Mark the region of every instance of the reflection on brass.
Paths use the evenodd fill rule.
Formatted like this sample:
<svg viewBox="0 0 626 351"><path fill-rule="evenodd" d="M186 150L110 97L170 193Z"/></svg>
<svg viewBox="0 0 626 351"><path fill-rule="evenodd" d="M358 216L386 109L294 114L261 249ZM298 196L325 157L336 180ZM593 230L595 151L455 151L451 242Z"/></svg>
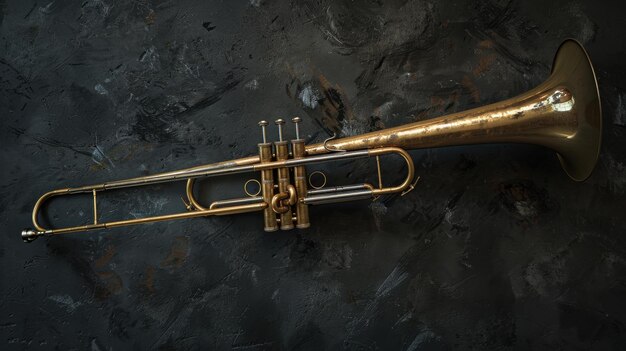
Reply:
<svg viewBox="0 0 626 351"><path fill-rule="evenodd" d="M551 75L546 81L530 91L504 101L440 117L355 136L328 139L321 143L305 146L297 128L301 119L297 117L292 120L296 126L296 140L292 140L290 153L288 141L283 141L282 119L276 120L280 140L269 144L266 139L267 121L260 122L263 138L258 155L170 172L82 187L53 190L38 199L32 213L33 229L24 230L21 237L28 242L44 235L52 235L108 228L168 220L259 211L263 212L265 230L292 229L294 221L299 229L309 227L308 205L371 199L390 194L406 194L414 188L417 181L413 162L406 150L411 149L487 143L526 143L544 146L555 151L565 171L573 180L582 181L589 177L597 161L601 140L602 120L599 94L595 75L588 56L580 44L574 40L566 40L560 47L555 57ZM107 222L98 221L96 193L100 191L187 180L185 210L179 213ZM324 188L311 185L312 190L307 187L305 165L367 157L376 157L378 186L367 183ZM247 172L261 172L260 195L215 201L207 209L194 196L194 182L195 178L225 176ZM39 212L45 202L53 197L91 193L93 198L93 222L85 225L53 229L42 227ZM392 154L400 157L406 162L406 178L397 186L384 186L379 157Z"/></svg>

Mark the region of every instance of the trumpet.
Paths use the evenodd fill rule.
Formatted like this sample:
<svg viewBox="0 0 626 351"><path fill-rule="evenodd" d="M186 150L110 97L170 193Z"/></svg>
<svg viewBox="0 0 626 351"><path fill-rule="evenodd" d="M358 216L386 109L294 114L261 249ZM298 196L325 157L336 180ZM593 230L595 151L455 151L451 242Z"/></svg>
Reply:
<svg viewBox="0 0 626 351"><path fill-rule="evenodd" d="M300 117L291 119L295 126L295 139L288 141L283 138L284 119L275 120L278 131L278 141L268 142L266 131L268 121L260 121L262 142L258 144L258 153L252 156L169 172L93 185L53 190L44 194L36 201L32 213L33 229L26 229L21 233L23 241L30 242L39 237L110 228L162 221L253 212L262 212L265 232L310 227L309 206L314 205L376 198L382 195L410 192L416 185L415 166L407 150L413 149L488 143L526 143L544 146L554 151L567 175L575 181L583 181L590 176L597 161L601 144L602 118L599 92L594 71L588 55L580 43L569 38L561 44L554 58L551 74L547 80L533 89L510 99L461 112L349 137L328 139L321 143L306 145L299 132ZM99 222L97 196L104 191L186 180L186 199L184 209L177 213L105 222ZM359 158L376 158L378 184L365 183L330 187L324 187L327 179L323 176L323 184L315 186L307 179L307 165ZM46 228L40 222L40 212L50 198L91 193L93 200L93 221L87 224L58 228ZM201 204L193 193L196 179L226 176L240 173L260 173L260 181L250 180L258 183L259 193L246 192L249 196L214 201L208 206ZM401 183L389 186L382 183L380 158L387 155L401 156L406 165L406 175Z"/></svg>

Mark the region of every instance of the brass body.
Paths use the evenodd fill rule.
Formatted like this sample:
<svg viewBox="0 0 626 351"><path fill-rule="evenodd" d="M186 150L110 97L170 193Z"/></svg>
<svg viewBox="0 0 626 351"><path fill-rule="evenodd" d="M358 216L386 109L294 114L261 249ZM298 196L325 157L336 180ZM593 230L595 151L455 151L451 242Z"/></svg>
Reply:
<svg viewBox="0 0 626 351"><path fill-rule="evenodd" d="M264 211L265 229L276 230L276 220L274 212L279 214L281 230L293 228L292 206L296 211L296 224L303 229L309 222L307 205L370 198L393 193L405 193L414 187L414 165L406 149L489 143L528 143L544 146L555 151L565 171L573 180L582 181L589 177L597 161L601 142L602 122L600 99L594 71L588 56L580 44L574 40L566 40L560 47L555 57L551 75L546 81L530 91L504 101L445 116L368 133L306 146L298 140L292 144L294 158L289 159L288 142L276 142L276 160L271 160L271 147L259 145L259 155L159 174L89 186L54 190L43 195L35 204L32 215L34 229L23 230L22 237L25 241L31 241L40 236L66 233L166 220L257 211ZM187 179L187 212L104 223L97 222L96 193L100 191ZM308 190L302 179L305 174L304 167L309 164L364 157L377 157L388 154L400 155L407 164L407 177L400 185L384 188L379 170L379 187L363 184ZM203 207L193 195L194 178L221 176L237 173L261 171L263 197L222 200L213 202L209 208ZM39 210L50 197L91 192L94 205L94 224L47 230L39 224ZM277 170L278 182L277 194L270 182L273 170ZM295 186L290 183L289 170L294 169Z"/></svg>

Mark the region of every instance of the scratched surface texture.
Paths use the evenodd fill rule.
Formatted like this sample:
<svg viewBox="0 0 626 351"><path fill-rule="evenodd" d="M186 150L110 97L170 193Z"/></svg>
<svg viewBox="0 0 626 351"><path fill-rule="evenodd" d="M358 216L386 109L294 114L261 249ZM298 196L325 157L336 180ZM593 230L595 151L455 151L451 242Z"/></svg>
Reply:
<svg viewBox="0 0 626 351"><path fill-rule="evenodd" d="M0 0L0 256L1 260L0 339L2 350L34 349L87 350L149 349L180 350L364 349L431 350L467 349L626 350L626 77L623 10L597 1L275 1L263 0L241 1L26 1ZM121 179L251 155L260 139L257 120L301 116L307 142L320 142L334 133L352 135L429 118L497 101L531 89L548 76L554 51L567 36L577 38L588 48L600 82L605 125L602 151L594 174L583 184L568 180L552 152L535 146L513 145L473 146L411 151L421 179L414 191L405 196L311 208L312 228L302 231L263 233L261 214L196 219L40 239L29 245L22 243L19 232L30 225L30 210L39 195L53 188ZM101 195L100 220L138 217L182 210L183 183ZM366 160L317 167L327 172L329 185L375 181L375 165ZM90 197L53 202L45 214L47 221L58 224L91 222ZM203 201L242 195L241 184L251 175L198 184ZM386 159L384 179L391 182L404 178L399 160ZM285 134L293 137L293 126L287 125Z"/></svg>

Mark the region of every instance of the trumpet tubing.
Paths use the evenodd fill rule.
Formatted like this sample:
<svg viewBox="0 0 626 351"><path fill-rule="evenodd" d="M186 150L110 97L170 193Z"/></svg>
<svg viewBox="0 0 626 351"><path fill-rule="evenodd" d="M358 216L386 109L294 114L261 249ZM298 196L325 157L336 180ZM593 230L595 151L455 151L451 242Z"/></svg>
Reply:
<svg viewBox="0 0 626 351"><path fill-rule="evenodd" d="M283 139L283 119L276 120L280 139L273 143L267 142L266 133L267 121L260 122L263 138L254 156L184 169L176 171L82 187L53 190L40 197L34 207L32 214L33 229L25 229L21 236L27 243L41 236L101 229L167 220L262 211L265 231L286 230L310 227L309 205L366 199L394 193L404 194L415 187L415 169L407 149L490 143L526 143L544 146L555 151L565 172L574 180L583 181L590 175L597 161L601 142L602 120L600 100L595 74L588 55L579 43L573 40L566 40L559 48L555 56L550 77L537 87L516 97L492 104L424 121L420 121L378 131L307 145L300 137L298 127L299 117L294 118L296 138L290 142ZM182 180L187 180L185 212L102 223L98 221L97 204L97 193L102 191ZM378 167L378 187L368 183L322 188L306 186L306 165L375 156ZM245 172L260 172L260 196L213 201L207 209L194 196L194 182L196 178L225 176ZM39 222L39 211L50 197L91 193L93 197L93 222L78 226L52 229L43 227ZM394 186L383 186L378 157L395 153L406 162L406 177L401 184Z"/></svg>

